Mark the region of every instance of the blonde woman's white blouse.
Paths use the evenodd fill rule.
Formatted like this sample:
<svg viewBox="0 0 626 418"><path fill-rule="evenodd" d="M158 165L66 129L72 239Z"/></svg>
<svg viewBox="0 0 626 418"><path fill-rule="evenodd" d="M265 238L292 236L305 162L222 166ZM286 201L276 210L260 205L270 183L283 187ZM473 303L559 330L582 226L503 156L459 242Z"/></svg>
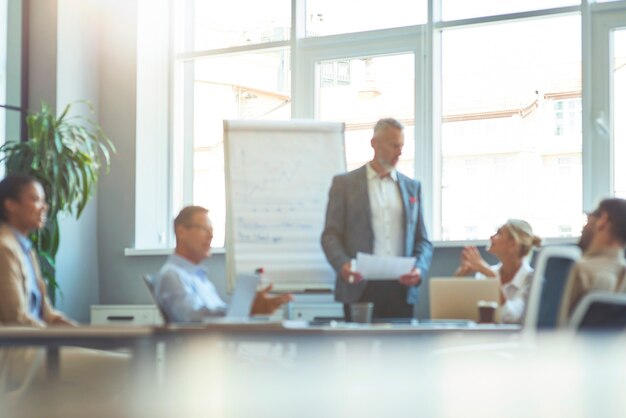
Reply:
<svg viewBox="0 0 626 418"><path fill-rule="evenodd" d="M524 260L520 267L510 282L501 286L501 291L505 302L499 307L496 317L499 318L499 322L506 323L521 323L526 309L534 269ZM489 267L495 274L495 278L489 278L481 273L476 273L476 278L483 279L488 279L501 280L500 271L503 264L499 263Z"/></svg>

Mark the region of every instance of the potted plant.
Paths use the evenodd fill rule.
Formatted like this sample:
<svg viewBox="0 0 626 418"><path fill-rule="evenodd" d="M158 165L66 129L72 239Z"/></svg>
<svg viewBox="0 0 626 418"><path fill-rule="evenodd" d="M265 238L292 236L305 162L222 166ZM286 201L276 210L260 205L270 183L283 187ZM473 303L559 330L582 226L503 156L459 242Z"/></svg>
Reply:
<svg viewBox="0 0 626 418"><path fill-rule="evenodd" d="M55 302L57 290L60 290L56 278L55 262L60 240L58 217L60 213L69 213L78 219L96 190L100 169L103 168L108 172L110 165L110 154L115 151L115 147L94 120L80 116L68 116L73 104L67 105L58 118L46 103L42 102L41 109L26 116L28 135L28 141L10 141L0 146L0 162L5 162L7 173L19 173L31 175L39 180L44 188L49 206L48 220L45 226L31 236L33 242L39 256L43 275L48 284L51 300ZM91 104L87 102L76 102L76 104L87 106L90 114L94 113Z"/></svg>

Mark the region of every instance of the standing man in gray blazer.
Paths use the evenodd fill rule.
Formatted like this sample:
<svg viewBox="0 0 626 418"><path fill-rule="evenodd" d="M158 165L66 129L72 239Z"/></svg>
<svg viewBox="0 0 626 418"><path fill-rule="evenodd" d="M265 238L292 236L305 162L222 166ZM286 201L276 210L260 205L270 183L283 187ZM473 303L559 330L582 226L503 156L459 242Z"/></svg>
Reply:
<svg viewBox="0 0 626 418"><path fill-rule="evenodd" d="M337 273L334 299L344 303L344 315L350 320L349 304L356 302L374 302L373 318L406 318L414 316L414 307L418 294L418 286L427 273L432 258L432 245L428 239L423 219L420 183L398 172L395 167L401 154L404 143L403 125L394 118L380 119L375 125L371 145L374 150L374 159L364 166L350 172L334 177L329 195L325 226L321 239L322 247L329 262ZM355 258L357 252L379 255L400 256L413 256L417 258L414 268L394 281L363 280L359 274L351 270L351 259Z"/></svg>

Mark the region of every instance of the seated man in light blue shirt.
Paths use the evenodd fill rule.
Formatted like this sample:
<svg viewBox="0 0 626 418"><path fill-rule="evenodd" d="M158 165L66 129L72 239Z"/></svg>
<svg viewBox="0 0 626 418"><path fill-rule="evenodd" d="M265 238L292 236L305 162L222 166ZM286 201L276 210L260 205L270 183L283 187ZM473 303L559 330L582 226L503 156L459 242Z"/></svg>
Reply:
<svg viewBox="0 0 626 418"><path fill-rule="evenodd" d="M226 305L219 296L214 285L209 279L205 267L200 264L210 253L213 230L212 224L208 216L208 210L198 206L189 206L182 209L174 221L174 227L176 238L176 245L175 252L168 259L154 280L154 288L155 296L159 305L165 312L171 322L199 322L204 318L225 315ZM271 285L257 293L252 308L252 314L270 314L283 304L291 300L291 295L287 294L272 296L268 295Z"/></svg>

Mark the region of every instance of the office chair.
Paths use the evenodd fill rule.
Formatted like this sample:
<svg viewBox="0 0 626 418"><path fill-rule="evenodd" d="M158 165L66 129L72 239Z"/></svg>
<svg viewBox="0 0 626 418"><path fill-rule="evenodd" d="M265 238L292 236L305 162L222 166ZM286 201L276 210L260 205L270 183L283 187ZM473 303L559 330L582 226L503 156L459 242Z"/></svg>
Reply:
<svg viewBox="0 0 626 418"><path fill-rule="evenodd" d="M583 297L574 310L569 326L572 331L622 331L626 329L626 294L620 294L609 292L592 292Z"/></svg>
<svg viewBox="0 0 626 418"><path fill-rule="evenodd" d="M581 250L576 246L550 246L542 248L538 256L530 291L524 323L524 333L532 334L538 330L555 329L563 294L571 268L581 256Z"/></svg>
<svg viewBox="0 0 626 418"><path fill-rule="evenodd" d="M170 319L166 312L160 305L155 294L154 288L153 277L147 274L142 275L142 279L154 303L157 307L165 324L170 323Z"/></svg>

